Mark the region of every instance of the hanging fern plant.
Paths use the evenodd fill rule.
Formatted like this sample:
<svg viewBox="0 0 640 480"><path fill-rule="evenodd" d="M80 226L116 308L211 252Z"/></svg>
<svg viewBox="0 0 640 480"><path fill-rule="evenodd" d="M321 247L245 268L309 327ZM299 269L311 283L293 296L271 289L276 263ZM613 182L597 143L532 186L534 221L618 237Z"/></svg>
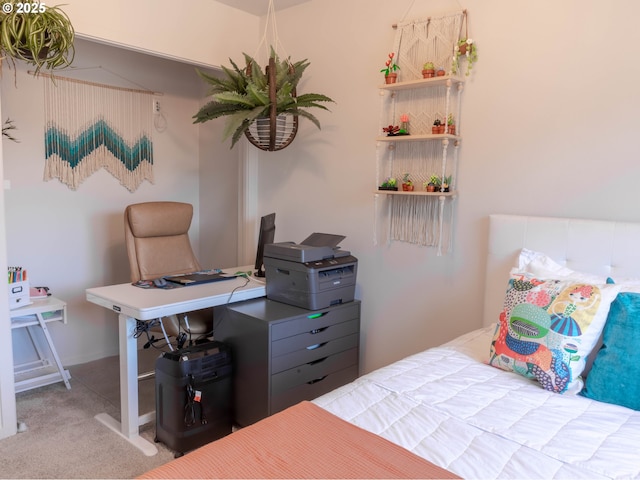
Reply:
<svg viewBox="0 0 640 480"><path fill-rule="evenodd" d="M70 20L66 13L58 6L49 7L42 3L25 3L14 0L3 0L3 7L0 13L0 56L15 60L24 61L31 65L35 66L36 74L41 68L52 69L57 69L69 66L73 60L75 53L74 43L75 33Z"/></svg>
<svg viewBox="0 0 640 480"><path fill-rule="evenodd" d="M222 67L223 74L221 78L198 71L200 76L211 85L210 93L213 99L202 107L194 117L194 124L225 116L227 120L223 135L223 140L232 137L232 148L257 120L283 115L300 116L309 119L320 129L320 122L313 114L307 111L308 108L319 108L329 110L321 102L334 102L331 98L321 94L311 93L296 95L296 89L304 71L310 65L306 59L293 63L287 59L281 60L271 47L270 64L276 73L265 71L251 56L244 54L247 67L241 69L230 59L233 68Z"/></svg>

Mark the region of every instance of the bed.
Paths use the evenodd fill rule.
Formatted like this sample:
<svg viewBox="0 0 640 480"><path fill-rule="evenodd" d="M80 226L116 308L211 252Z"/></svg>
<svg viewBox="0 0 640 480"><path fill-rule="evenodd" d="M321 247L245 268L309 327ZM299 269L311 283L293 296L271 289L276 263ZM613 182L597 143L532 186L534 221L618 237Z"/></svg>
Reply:
<svg viewBox="0 0 640 480"><path fill-rule="evenodd" d="M492 215L489 219L489 248L487 259L483 326L444 345L418 353L368 374L315 400L297 405L146 473L143 478L235 477L324 478L364 477L369 478L640 478L640 354L635 351L640 343L640 238L640 224L576 219ZM518 338L508 340L515 330Z"/></svg>

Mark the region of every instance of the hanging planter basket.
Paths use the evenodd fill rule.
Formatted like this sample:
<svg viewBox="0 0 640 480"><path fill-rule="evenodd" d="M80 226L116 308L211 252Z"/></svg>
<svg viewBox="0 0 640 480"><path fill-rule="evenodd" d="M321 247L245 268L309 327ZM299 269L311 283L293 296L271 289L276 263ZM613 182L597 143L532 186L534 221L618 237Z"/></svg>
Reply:
<svg viewBox="0 0 640 480"><path fill-rule="evenodd" d="M296 135L298 128L298 115L277 114L276 83L276 66L274 57L270 57L268 67L266 67L266 74L268 79L270 108L270 116L257 118L249 127L245 132L245 135L252 144L258 148L267 151L275 151L280 150L286 147L292 142ZM247 67L247 73L250 77L252 66L250 63ZM296 97L295 89L291 96Z"/></svg>
<svg viewBox="0 0 640 480"><path fill-rule="evenodd" d="M298 115L293 116L284 114L276 115L275 123L270 117L259 118L251 124L245 134L248 140L256 147L267 151L275 151L280 150L288 146L294 140L298 127Z"/></svg>

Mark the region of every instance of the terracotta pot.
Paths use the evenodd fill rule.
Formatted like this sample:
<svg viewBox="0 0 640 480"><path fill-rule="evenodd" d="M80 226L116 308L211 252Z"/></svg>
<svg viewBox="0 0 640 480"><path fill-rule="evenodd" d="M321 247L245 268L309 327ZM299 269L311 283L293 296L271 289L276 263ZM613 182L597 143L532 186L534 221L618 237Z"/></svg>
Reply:
<svg viewBox="0 0 640 480"><path fill-rule="evenodd" d="M447 73L443 70L438 70L436 73L437 76L443 76Z"/></svg>
<svg viewBox="0 0 640 480"><path fill-rule="evenodd" d="M435 185L427 185L426 189L428 193L429 192L435 192L435 187L436 189Z"/></svg>
<svg viewBox="0 0 640 480"><path fill-rule="evenodd" d="M397 73L391 73L387 75L385 75L385 83L388 84L392 84L396 83L397 79Z"/></svg>
<svg viewBox="0 0 640 480"><path fill-rule="evenodd" d="M402 183L402 190L405 191L414 191L414 185L412 184Z"/></svg>
<svg viewBox="0 0 640 480"><path fill-rule="evenodd" d="M438 133L440 134L444 134L445 132L445 125L442 125L438 127Z"/></svg>
<svg viewBox="0 0 640 480"><path fill-rule="evenodd" d="M431 78L435 76L435 70L433 69L429 69L425 70L422 70L423 79L424 78Z"/></svg>
<svg viewBox="0 0 640 480"><path fill-rule="evenodd" d="M461 55L465 55L467 51L467 43L465 43L463 44L458 46L459 51Z"/></svg>
<svg viewBox="0 0 640 480"><path fill-rule="evenodd" d="M432 134L438 134L439 132L439 127L437 126L432 126Z"/></svg>
<svg viewBox="0 0 640 480"><path fill-rule="evenodd" d="M447 133L452 134L450 135L455 135L456 133L456 126L454 125L449 125L447 128Z"/></svg>

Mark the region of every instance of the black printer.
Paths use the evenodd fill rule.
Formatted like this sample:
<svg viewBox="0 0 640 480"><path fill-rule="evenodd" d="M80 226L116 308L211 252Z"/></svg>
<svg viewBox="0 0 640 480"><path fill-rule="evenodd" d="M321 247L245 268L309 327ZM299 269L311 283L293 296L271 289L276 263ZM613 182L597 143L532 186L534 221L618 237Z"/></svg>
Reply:
<svg viewBox="0 0 640 480"><path fill-rule="evenodd" d="M347 251L341 250L337 245L346 237L338 235L315 233L299 244L286 242L267 244L264 249L264 261L266 276L266 294L269 299L311 310L323 309L333 305L349 302L354 300L358 260Z"/></svg>

